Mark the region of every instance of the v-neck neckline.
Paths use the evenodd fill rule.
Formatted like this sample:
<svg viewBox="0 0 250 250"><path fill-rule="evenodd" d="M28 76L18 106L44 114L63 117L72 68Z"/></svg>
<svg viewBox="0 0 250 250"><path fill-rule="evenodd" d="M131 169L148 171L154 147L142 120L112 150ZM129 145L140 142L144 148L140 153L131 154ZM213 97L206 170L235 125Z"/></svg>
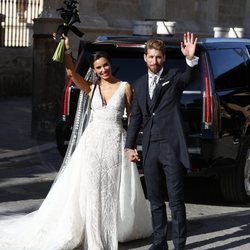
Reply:
<svg viewBox="0 0 250 250"><path fill-rule="evenodd" d="M116 93L116 91L117 93L121 85L121 82L119 82L119 85L112 95L107 102L106 100L105 100L102 94L101 87L100 89L100 84L98 84L99 93L101 98L102 104L104 106L108 106L109 102L111 101L113 97Z"/></svg>

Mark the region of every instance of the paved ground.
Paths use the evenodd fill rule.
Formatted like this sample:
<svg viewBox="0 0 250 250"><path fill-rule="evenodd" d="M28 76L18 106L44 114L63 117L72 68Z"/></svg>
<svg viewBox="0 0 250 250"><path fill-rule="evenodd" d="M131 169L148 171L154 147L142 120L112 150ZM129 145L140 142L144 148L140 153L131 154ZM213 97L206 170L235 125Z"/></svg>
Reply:
<svg viewBox="0 0 250 250"><path fill-rule="evenodd" d="M30 133L31 111L31 98L25 97L16 97L7 99L0 99L1 120L0 139L0 216L9 215L15 213L26 213L35 209L39 206L46 195L52 183L62 159L58 153L54 141L48 142L39 142L31 138ZM187 188L186 197L187 202L188 234L187 249L207 249L211 250L238 249L246 250L250 249L250 204L241 205L231 204L223 204L218 193L216 184L209 180L201 179L198 181L194 179L188 179L186 184ZM126 250L130 249L141 250L146 250L150 245L151 239L145 239L119 245L119 250ZM171 250L172 248L171 235L169 233L169 244ZM171 220L169 209L168 211L169 220ZM171 232L171 223L169 232Z"/></svg>
<svg viewBox="0 0 250 250"><path fill-rule="evenodd" d="M37 142L31 138L30 134L31 128L31 98L27 97L13 97L11 98L0 98L1 118L1 123L0 136L1 140L0 149L0 153L17 150L23 149L37 145Z"/></svg>
<svg viewBox="0 0 250 250"><path fill-rule="evenodd" d="M55 141L38 141L31 137L31 117L32 113L31 108L31 97L12 97L10 98L0 98L0 108L1 112L0 125L0 196L0 211L1 215L9 214L17 212L26 212L33 209L32 206L35 205L39 206L46 194L56 174L57 170L60 166L62 159L57 150L56 147Z"/></svg>

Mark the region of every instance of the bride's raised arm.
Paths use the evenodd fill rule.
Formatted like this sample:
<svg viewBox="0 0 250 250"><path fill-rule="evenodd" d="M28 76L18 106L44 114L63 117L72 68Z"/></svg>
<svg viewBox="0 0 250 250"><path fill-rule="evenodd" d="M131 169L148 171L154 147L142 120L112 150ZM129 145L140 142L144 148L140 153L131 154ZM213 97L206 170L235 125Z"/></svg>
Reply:
<svg viewBox="0 0 250 250"><path fill-rule="evenodd" d="M79 74L75 71L75 68L72 59L72 54L69 43L69 38L63 34L65 49L65 61L66 73L68 77L69 78L83 91L88 95L91 90L90 85L91 83L87 81Z"/></svg>

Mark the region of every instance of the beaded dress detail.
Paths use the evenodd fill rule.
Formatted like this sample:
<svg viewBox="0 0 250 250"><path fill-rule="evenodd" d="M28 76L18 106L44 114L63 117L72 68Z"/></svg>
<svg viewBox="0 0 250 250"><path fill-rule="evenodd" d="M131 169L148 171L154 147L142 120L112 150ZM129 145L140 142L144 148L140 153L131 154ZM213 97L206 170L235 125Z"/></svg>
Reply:
<svg viewBox="0 0 250 250"><path fill-rule="evenodd" d="M77 249L100 250L118 250L118 243L151 236L152 230L150 213L145 199L136 165L128 161L124 151L126 131L123 129L122 122L125 106L125 90L126 82L120 82L118 88L106 105L102 100L101 92L96 88L91 104L91 114L89 122L64 170L53 185L47 196L38 210L30 214L7 218L0 218L0 250L70 250Z"/></svg>

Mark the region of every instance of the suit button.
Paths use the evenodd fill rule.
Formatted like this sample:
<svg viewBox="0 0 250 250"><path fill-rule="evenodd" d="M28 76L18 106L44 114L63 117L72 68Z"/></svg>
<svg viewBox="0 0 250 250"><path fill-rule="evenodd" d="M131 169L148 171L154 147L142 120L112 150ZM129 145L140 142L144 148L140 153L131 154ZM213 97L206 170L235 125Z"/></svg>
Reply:
<svg viewBox="0 0 250 250"><path fill-rule="evenodd" d="M155 113L152 113L152 116L155 116Z"/></svg>

